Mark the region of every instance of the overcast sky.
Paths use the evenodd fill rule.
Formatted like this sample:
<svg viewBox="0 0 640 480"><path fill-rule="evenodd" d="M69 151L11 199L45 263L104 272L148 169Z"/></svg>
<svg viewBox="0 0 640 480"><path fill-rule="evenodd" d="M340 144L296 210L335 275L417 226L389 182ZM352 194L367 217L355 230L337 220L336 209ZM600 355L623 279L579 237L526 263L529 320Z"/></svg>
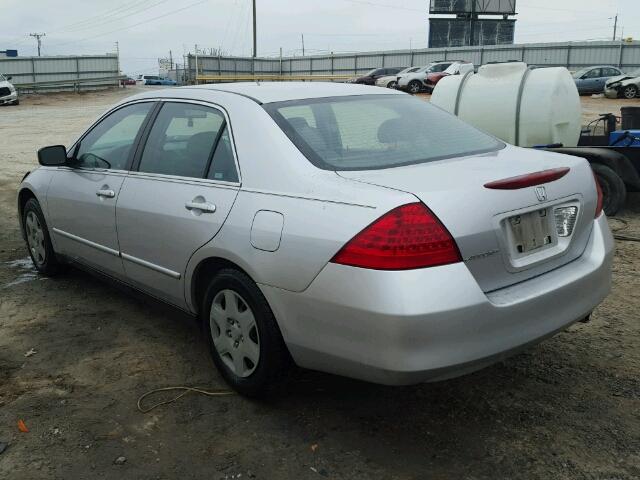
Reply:
<svg viewBox="0 0 640 480"><path fill-rule="evenodd" d="M219 48L226 53L238 55L251 55L251 0L0 0L0 49L16 48L21 56L36 55L36 42L28 33L47 33L43 40L43 55L90 54L115 51L115 41L119 42L123 69L126 73L157 72L157 58L173 52L174 61L180 61L184 52L193 51L195 43L201 48ZM257 0L258 18L258 55L276 56L281 46L285 55L301 55L301 33L305 36L306 53L344 52L426 47L428 31L428 0ZM618 32L640 40L640 13L637 0L517 0L516 43L612 39L615 13L619 13Z"/></svg>

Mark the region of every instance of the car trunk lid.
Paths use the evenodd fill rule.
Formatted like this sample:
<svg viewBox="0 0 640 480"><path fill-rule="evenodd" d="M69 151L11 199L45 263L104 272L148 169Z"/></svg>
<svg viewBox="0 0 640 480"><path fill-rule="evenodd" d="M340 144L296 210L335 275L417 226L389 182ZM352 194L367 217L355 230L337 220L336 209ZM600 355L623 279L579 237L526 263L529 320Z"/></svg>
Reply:
<svg viewBox="0 0 640 480"><path fill-rule="evenodd" d="M584 159L528 149L509 147L497 152L380 170L356 171L341 171L336 173L345 178L411 193L427 205L445 225L456 241L464 261L483 291L489 292L523 281L559 267L579 257L585 249L591 232L597 197L591 169ZM529 183L519 188L488 188L484 185L514 177L559 168L567 168L567 173L554 180L534 185ZM563 220L562 214L569 223L575 222L569 236L559 236L557 223Z"/></svg>

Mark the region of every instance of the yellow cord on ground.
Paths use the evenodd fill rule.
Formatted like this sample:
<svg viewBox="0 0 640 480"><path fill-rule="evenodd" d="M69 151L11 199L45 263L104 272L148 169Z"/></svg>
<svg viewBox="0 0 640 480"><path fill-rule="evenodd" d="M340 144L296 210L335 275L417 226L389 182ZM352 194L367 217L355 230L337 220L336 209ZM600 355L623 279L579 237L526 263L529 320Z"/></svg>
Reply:
<svg viewBox="0 0 640 480"><path fill-rule="evenodd" d="M211 391L204 390L199 388L183 386L174 386L172 387L165 387L152 390L140 396L137 402L137 408L142 413L147 413L162 405L168 404L176 401L188 393L192 392L212 397L217 396L226 396L235 395L235 392L229 390ZM154 404L147 408L142 408L141 404L144 399L149 396L159 392L164 392L166 391L181 391L183 392L173 398Z"/></svg>

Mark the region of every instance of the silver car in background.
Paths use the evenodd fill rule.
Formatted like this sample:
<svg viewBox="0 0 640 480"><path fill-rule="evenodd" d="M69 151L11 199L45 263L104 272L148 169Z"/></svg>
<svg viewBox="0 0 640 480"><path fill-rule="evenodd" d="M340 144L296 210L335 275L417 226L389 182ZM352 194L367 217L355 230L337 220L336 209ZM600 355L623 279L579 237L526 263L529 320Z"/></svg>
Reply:
<svg viewBox="0 0 640 480"><path fill-rule="evenodd" d="M613 242L602 207L602 196L586 160L507 145L423 101L399 92L354 85L323 83L235 83L150 91L127 99L106 112L71 147L51 146L38 151L41 167L26 176L19 188L18 205L22 230L36 269L53 275L64 262L75 263L125 283L199 317L215 363L227 382L244 395L259 395L278 381L290 364L389 385L400 385L448 378L470 372L509 356L589 316L610 290Z"/></svg>

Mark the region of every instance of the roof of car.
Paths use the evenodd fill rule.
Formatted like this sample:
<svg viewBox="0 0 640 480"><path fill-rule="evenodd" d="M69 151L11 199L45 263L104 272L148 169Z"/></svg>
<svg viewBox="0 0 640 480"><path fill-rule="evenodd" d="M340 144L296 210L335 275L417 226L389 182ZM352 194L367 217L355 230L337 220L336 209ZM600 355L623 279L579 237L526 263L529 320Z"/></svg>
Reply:
<svg viewBox="0 0 640 480"><path fill-rule="evenodd" d="M238 82L234 83L220 83L181 87L181 89L204 90L212 90L238 94L252 99L259 103L268 103L295 100L340 96L372 95L379 94L390 94L405 95L404 93L384 88L364 85L326 82Z"/></svg>

